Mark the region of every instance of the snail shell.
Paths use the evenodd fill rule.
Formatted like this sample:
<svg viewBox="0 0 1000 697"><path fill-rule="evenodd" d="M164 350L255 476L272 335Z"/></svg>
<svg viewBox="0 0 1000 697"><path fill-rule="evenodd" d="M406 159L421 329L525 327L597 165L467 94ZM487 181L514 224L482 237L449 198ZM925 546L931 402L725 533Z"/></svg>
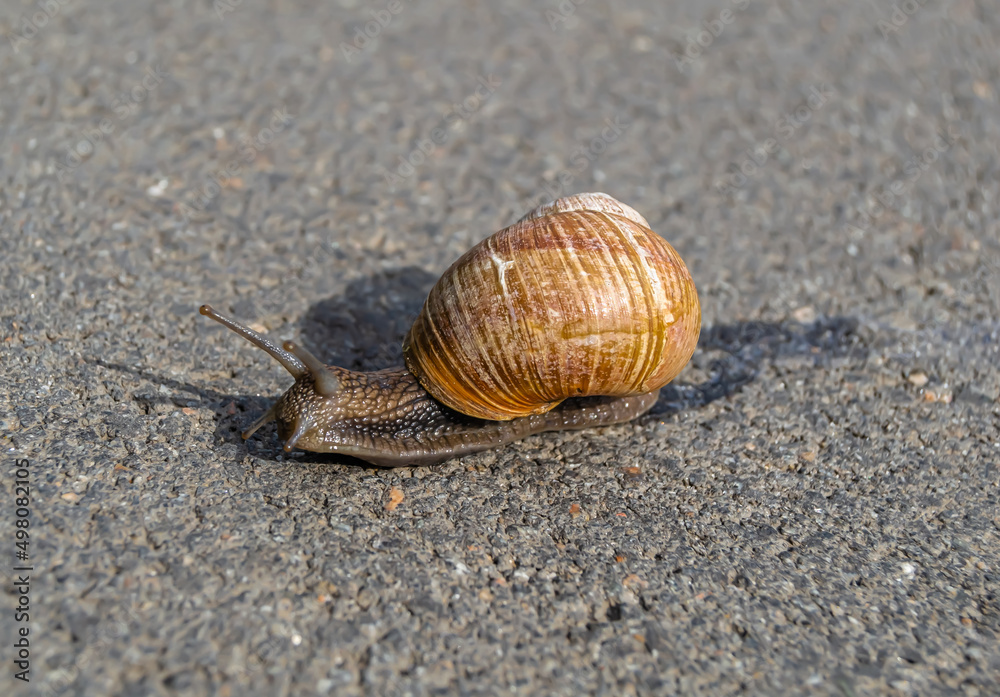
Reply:
<svg viewBox="0 0 1000 697"><path fill-rule="evenodd" d="M482 419L505 420L547 412L567 398L592 395L623 397L653 392L674 378L693 355L700 331L701 315L697 293L688 269L672 246L649 229L647 221L633 209L605 194L595 193L565 197L535 209L513 225L480 242L453 264L436 283L402 345L407 367L434 398L461 413Z"/></svg>

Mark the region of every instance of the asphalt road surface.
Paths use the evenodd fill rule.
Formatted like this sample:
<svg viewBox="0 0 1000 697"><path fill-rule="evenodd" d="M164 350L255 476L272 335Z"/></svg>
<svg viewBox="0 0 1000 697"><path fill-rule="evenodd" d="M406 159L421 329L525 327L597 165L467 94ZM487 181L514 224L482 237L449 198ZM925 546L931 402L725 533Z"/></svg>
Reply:
<svg viewBox="0 0 1000 697"><path fill-rule="evenodd" d="M1000 695L1000 642L1000 15L988 0L823 1L439 2L408 0L2 1L0 12L0 338L3 525L0 690L4 695ZM296 339L331 364L369 370L400 364L400 341L435 278L468 247L555 195L602 190L635 207L687 260L705 315L698 352L648 416L622 426L543 436L436 466L379 470L339 457L283 452L271 425L244 443L238 433L292 382L271 358L196 312L206 301L276 339Z"/></svg>

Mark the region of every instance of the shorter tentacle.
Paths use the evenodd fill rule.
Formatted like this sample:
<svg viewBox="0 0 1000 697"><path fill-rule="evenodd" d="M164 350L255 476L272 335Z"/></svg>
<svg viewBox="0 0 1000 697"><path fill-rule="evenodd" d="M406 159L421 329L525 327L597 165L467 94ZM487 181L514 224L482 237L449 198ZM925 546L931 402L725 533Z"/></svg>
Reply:
<svg viewBox="0 0 1000 697"><path fill-rule="evenodd" d="M290 341L285 341L283 345L284 349L292 354L304 364L313 378L316 391L323 396L332 396L340 390L340 383L334 374L317 358L305 348Z"/></svg>
<svg viewBox="0 0 1000 697"><path fill-rule="evenodd" d="M264 425L275 419L277 412L278 403L275 403L259 418L246 430L241 434L243 439L246 440L250 438L256 431Z"/></svg>

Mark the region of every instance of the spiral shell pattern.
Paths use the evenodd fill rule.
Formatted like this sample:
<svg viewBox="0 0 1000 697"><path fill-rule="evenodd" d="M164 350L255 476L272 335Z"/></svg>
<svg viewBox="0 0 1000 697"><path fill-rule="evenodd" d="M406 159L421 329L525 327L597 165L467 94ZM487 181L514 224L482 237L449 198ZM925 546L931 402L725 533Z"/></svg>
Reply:
<svg viewBox="0 0 1000 697"><path fill-rule="evenodd" d="M502 420L546 412L568 397L592 395L625 396L650 393L671 381L689 360L697 344L701 321L700 306L691 274L670 244L650 230L644 217L606 194L596 193L562 198L534 210L516 223L477 244L450 267L433 288L402 346L407 367L434 398L459 412L479 418Z"/></svg>

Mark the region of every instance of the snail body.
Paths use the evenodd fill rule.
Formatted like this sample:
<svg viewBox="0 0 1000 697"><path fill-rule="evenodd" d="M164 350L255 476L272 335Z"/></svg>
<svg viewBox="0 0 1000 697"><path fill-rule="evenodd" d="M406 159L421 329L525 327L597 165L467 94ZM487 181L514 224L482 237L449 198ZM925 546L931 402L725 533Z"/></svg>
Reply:
<svg viewBox="0 0 1000 697"><path fill-rule="evenodd" d="M243 435L246 439L263 424L275 419L285 448L348 454L381 466L427 464L498 446L544 431L585 428L628 421L646 412L655 403L659 389L677 375L693 354L700 330L700 306L691 276L680 257L633 209L604 194L580 194L540 206L513 225L483 240L454 263L436 283L402 345L406 367L365 373L324 365L302 347L286 341L282 348L204 305L200 310L269 353L291 373L296 383Z"/></svg>

